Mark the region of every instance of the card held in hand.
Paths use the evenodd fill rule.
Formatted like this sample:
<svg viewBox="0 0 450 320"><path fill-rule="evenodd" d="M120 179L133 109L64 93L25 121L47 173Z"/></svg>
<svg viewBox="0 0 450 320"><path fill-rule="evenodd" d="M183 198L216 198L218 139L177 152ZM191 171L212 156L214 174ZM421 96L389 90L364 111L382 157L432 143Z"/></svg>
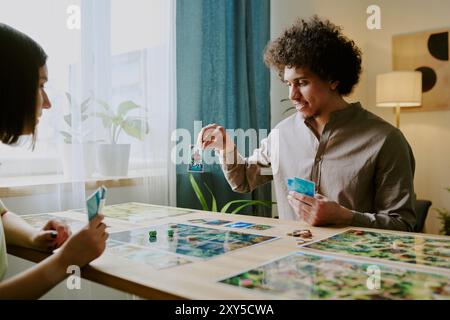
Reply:
<svg viewBox="0 0 450 320"><path fill-rule="evenodd" d="M315 183L311 181L294 177L295 178L287 179L287 184L288 188L290 191L294 191L301 194L307 195L311 197L314 197L315 191Z"/></svg>
<svg viewBox="0 0 450 320"><path fill-rule="evenodd" d="M86 201L86 204L89 222L93 219L102 211L106 201L106 195L107 191L106 187L102 186L96 190Z"/></svg>

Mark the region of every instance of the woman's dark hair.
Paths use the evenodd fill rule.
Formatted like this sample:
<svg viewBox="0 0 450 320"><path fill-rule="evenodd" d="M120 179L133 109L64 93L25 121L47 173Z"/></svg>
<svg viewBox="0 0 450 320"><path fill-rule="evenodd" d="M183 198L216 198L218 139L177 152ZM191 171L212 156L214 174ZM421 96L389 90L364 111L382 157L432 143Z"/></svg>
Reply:
<svg viewBox="0 0 450 320"><path fill-rule="evenodd" d="M39 82L39 68L45 65L47 59L47 55L39 44L26 35L4 24L0 24L0 135L0 141L6 144L13 144L17 142L20 136L27 132L24 131L33 132L33 139L37 121L37 111L36 104Z"/></svg>
<svg viewBox="0 0 450 320"><path fill-rule="evenodd" d="M284 31L281 36L267 45L264 55L264 60L267 66L276 68L281 79L283 79L284 67L294 68L305 67L317 75L322 79L328 81L338 81L337 91L342 95L347 95L351 93L355 85L358 83L361 72L361 52L354 42L342 34L341 28L335 25L328 20L322 20L317 16L313 16L310 20L300 19L292 26Z"/></svg>

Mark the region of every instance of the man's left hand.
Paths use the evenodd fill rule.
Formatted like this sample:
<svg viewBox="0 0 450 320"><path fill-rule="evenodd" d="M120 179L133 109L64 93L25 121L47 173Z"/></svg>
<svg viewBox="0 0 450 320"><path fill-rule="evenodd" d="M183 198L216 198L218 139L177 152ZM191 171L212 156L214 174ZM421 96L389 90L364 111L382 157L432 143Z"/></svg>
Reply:
<svg viewBox="0 0 450 320"><path fill-rule="evenodd" d="M337 202L330 200L323 195L317 194L313 197L305 195L292 191L290 191L288 197L287 197L290 204L299 218L304 221L313 226L320 226L332 224L341 225L350 225L353 215L351 211L340 205Z"/></svg>

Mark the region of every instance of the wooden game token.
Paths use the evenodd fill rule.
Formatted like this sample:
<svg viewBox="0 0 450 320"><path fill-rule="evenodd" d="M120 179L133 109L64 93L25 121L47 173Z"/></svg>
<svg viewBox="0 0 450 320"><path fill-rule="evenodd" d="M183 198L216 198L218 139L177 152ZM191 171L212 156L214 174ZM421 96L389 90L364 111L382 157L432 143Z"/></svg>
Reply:
<svg viewBox="0 0 450 320"><path fill-rule="evenodd" d="M297 241L297 245L300 245L305 243L305 241L301 239L300 239L298 240Z"/></svg>
<svg viewBox="0 0 450 320"><path fill-rule="evenodd" d="M364 231L360 230L355 230L353 233L356 235L364 235Z"/></svg>
<svg viewBox="0 0 450 320"><path fill-rule="evenodd" d="M197 237L193 236L187 236L186 239L188 241L196 241L197 239Z"/></svg>
<svg viewBox="0 0 450 320"><path fill-rule="evenodd" d="M289 236L293 236L293 233L288 233L285 235Z"/></svg>
<svg viewBox="0 0 450 320"><path fill-rule="evenodd" d="M240 279L239 282L239 286L242 286L247 287L253 284L253 281L250 279Z"/></svg>

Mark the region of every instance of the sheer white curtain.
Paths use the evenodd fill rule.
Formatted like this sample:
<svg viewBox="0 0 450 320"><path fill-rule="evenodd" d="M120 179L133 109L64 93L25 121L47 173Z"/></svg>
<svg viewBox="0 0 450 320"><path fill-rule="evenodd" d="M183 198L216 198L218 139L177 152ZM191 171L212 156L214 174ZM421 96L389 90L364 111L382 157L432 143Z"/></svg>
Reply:
<svg viewBox="0 0 450 320"><path fill-rule="evenodd" d="M29 35L42 45L49 56L48 64L49 75L48 91L53 107L45 112L40 123L36 149L32 152L26 142L17 148L0 145L0 186L5 186L18 177L22 177L25 185L51 177L48 181L56 181L39 196L30 196L32 206L26 206L25 202L4 199L12 204L15 211L29 213L83 207L86 196L92 190L85 190L85 180L119 179L124 177L139 178L127 188L123 186L109 192L109 203L136 201L170 205L175 205L175 180L174 167L170 160L170 134L175 128L175 36L175 0L18 0L14 1L0 1L0 21L20 30ZM116 168L129 147L129 171L125 172ZM106 148L112 141L114 145L131 145L117 152Z"/></svg>

